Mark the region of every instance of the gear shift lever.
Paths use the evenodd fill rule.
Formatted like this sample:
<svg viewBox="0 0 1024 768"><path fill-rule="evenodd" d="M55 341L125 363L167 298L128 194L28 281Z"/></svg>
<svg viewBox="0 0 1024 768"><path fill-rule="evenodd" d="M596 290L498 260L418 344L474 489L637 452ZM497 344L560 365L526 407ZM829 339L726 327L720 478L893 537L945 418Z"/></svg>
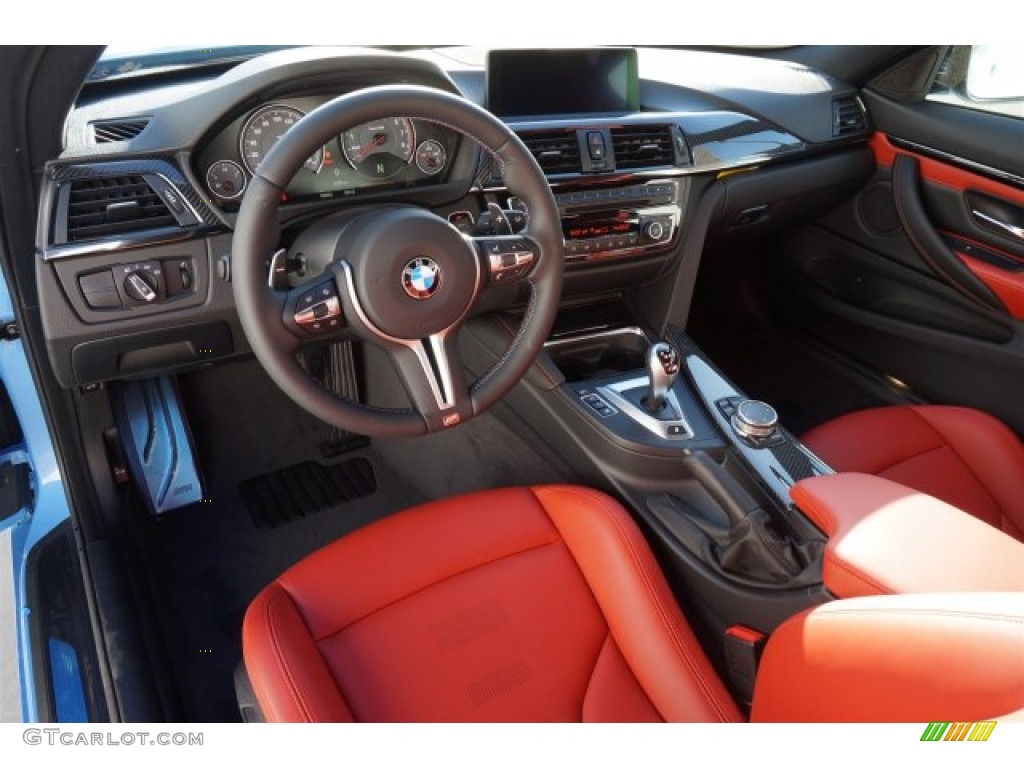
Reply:
<svg viewBox="0 0 1024 768"><path fill-rule="evenodd" d="M680 372L679 356L677 350L669 344L664 342L657 342L648 349L646 356L646 368L649 379L648 391L642 401L643 406L652 414L659 414L665 406L665 397Z"/></svg>

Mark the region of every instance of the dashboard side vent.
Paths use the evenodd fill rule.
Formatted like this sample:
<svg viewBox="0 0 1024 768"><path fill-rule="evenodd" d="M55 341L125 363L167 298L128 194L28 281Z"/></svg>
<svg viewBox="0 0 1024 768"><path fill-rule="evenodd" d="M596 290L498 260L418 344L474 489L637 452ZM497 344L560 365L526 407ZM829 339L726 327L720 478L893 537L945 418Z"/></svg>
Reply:
<svg viewBox="0 0 1024 768"><path fill-rule="evenodd" d="M832 102L832 136L837 138L860 134L866 130L866 118L858 97L853 96L836 97Z"/></svg>
<svg viewBox="0 0 1024 768"><path fill-rule="evenodd" d="M616 169L629 169L668 165L674 165L676 160L671 126L623 126L610 129Z"/></svg>
<svg viewBox="0 0 1024 768"><path fill-rule="evenodd" d="M67 200L67 242L73 242L145 229L178 225L177 220L167 206L141 175L132 175L95 179L79 179L71 182Z"/></svg>
<svg viewBox="0 0 1024 768"><path fill-rule="evenodd" d="M90 124L94 144L101 144L127 141L135 138L141 134L149 124L149 118L134 118L130 119L123 119L95 121Z"/></svg>
<svg viewBox="0 0 1024 768"><path fill-rule="evenodd" d="M576 132L572 130L555 130L551 131L533 131L520 134L521 139L533 155L546 174L577 173L581 171L580 151Z"/></svg>

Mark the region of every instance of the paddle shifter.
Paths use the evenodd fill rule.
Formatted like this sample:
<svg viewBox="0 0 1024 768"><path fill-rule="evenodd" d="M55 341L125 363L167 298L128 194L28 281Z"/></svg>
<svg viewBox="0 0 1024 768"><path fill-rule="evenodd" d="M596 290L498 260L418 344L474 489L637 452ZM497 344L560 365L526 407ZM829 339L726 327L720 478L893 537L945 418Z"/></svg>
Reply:
<svg viewBox="0 0 1024 768"><path fill-rule="evenodd" d="M665 398L672 386L680 371L680 363L678 351L670 344L663 342L657 342L648 349L646 356L646 368L649 380L648 391L641 401L643 405L651 414L659 414L665 406Z"/></svg>

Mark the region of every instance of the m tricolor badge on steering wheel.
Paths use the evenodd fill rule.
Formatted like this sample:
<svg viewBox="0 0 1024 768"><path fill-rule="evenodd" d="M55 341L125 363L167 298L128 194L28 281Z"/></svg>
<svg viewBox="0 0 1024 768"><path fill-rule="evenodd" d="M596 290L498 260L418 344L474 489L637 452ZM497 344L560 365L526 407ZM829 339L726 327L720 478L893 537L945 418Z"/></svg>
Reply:
<svg viewBox="0 0 1024 768"><path fill-rule="evenodd" d="M402 281L404 290L410 297L421 300L430 298L439 288L441 280L441 270L437 263L429 257L421 256L410 261L405 267L402 274Z"/></svg>

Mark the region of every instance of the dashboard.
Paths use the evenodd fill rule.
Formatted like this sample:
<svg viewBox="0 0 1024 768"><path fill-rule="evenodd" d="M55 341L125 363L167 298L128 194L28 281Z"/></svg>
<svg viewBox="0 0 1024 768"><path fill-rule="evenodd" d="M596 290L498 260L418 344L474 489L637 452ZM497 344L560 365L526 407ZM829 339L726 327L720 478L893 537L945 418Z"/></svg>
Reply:
<svg viewBox="0 0 1024 768"><path fill-rule="evenodd" d="M369 189L406 188L446 178L458 149L459 135L455 131L423 120L394 116L355 127L332 139L313 154L285 190L289 201L304 201L351 197ZM236 208L259 164L281 136L307 114L329 100L331 96L277 99L242 113L210 137L198 150L193 167L214 204L229 210Z"/></svg>
<svg viewBox="0 0 1024 768"><path fill-rule="evenodd" d="M493 106L529 149L548 179L563 222L566 301L578 302L620 294L631 287L673 280L676 268L714 236L757 233L764 227L822 212L863 183L872 166L865 143L871 126L855 87L803 66L723 54L645 49L496 52L473 48L426 49L400 55L363 49L298 48L261 56L213 73L127 79L103 90L86 89L66 121L63 153L47 164L41 200L35 268L49 353L58 380L67 388L198 365L249 352L239 324L231 287L231 239L237 211L254 174L277 140L308 114L334 98L365 87L392 84L426 86L457 94L484 107ZM288 249L315 221L370 205L413 205L428 209L466 234L485 236L521 231L530 213L505 190L501 167L470 138L414 114L396 114L358 125L326 139L283 190L279 218ZM501 288L494 273L494 302L482 302L481 311L520 306L525 300L524 286Z"/></svg>

